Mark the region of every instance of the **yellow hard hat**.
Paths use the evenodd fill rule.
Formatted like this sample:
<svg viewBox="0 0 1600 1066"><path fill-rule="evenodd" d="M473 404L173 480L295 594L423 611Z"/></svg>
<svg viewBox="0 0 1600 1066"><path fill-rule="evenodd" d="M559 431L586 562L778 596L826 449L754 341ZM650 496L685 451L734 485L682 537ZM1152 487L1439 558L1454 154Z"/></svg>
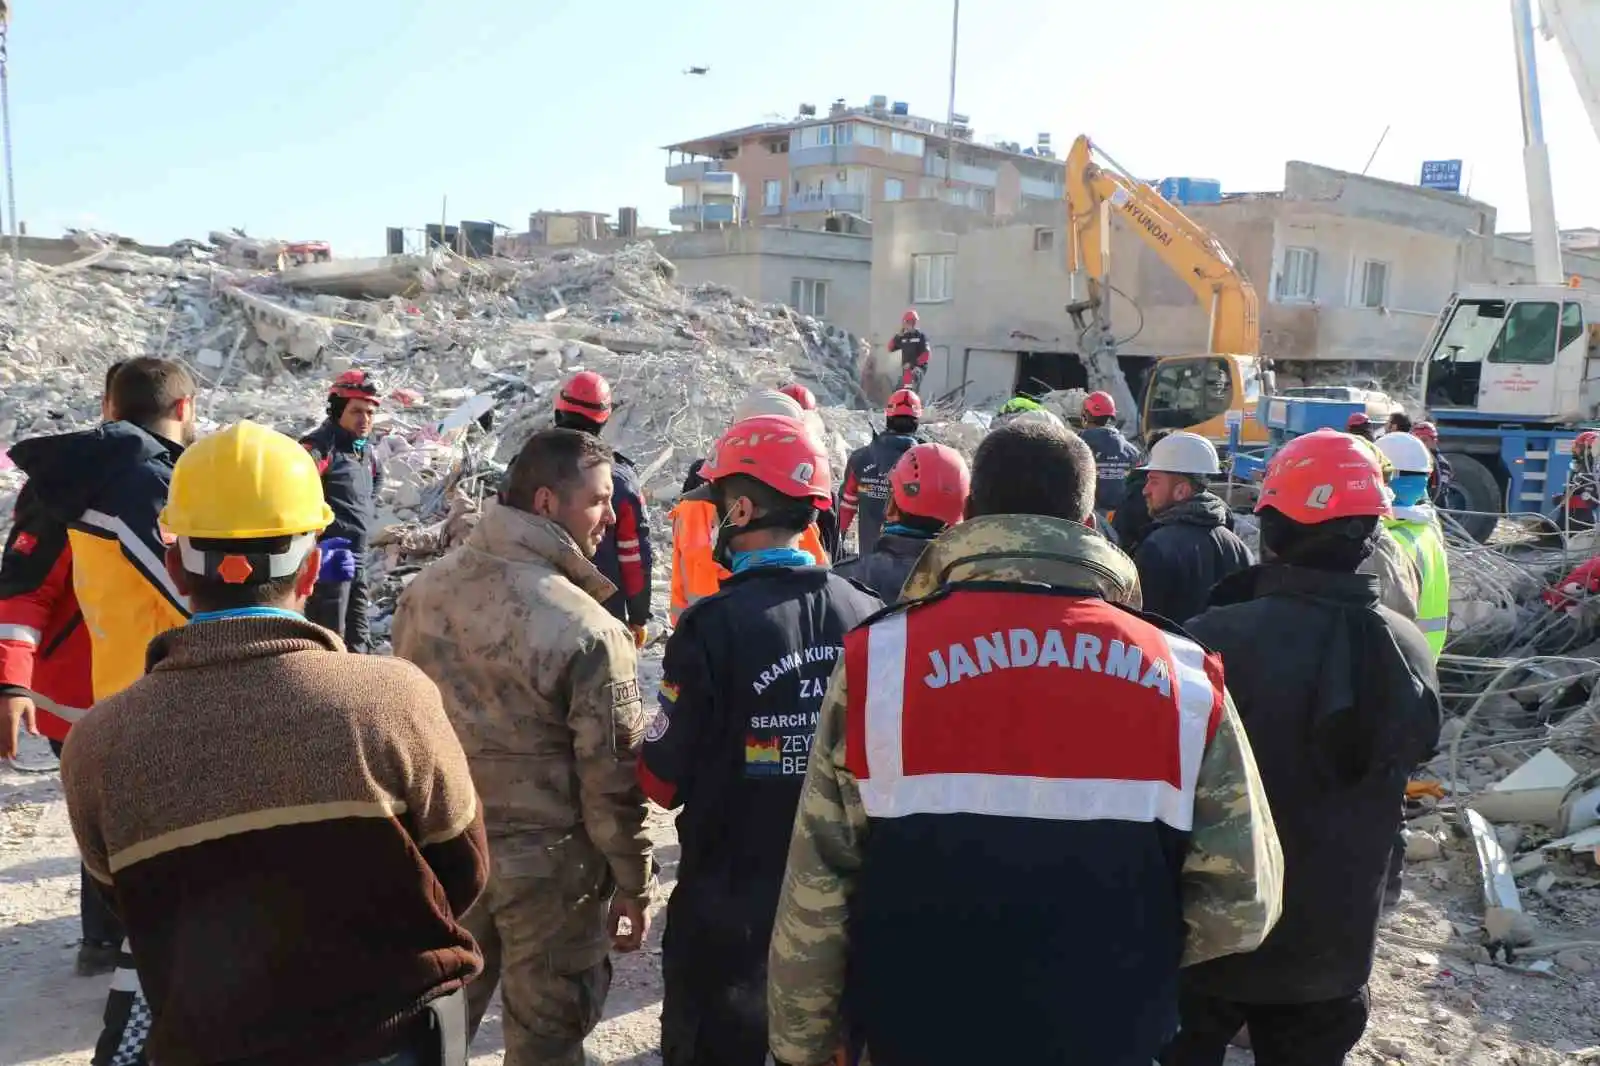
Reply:
<svg viewBox="0 0 1600 1066"><path fill-rule="evenodd" d="M160 516L161 525L173 536L199 539L258 540L318 532L330 525L334 516L325 501L319 471L311 455L291 438L253 422L241 421L188 447L175 465L167 503Z"/></svg>

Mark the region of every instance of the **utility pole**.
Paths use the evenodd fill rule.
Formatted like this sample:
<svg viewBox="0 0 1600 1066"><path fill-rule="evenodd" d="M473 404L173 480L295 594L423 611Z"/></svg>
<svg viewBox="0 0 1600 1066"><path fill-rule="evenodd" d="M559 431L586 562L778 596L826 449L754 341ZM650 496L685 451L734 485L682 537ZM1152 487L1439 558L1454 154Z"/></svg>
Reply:
<svg viewBox="0 0 1600 1066"><path fill-rule="evenodd" d="M955 151L955 105L959 27L960 0L953 0L953 9L949 93L947 115L947 154L944 179L944 184L947 189L951 186L951 177L953 158Z"/></svg>
<svg viewBox="0 0 1600 1066"><path fill-rule="evenodd" d="M9 53L9 40L8 36L10 8L8 0L0 0L0 131L3 135L3 145L8 217L12 260L11 270L14 291L16 263L19 256L19 229L15 200L8 81Z"/></svg>

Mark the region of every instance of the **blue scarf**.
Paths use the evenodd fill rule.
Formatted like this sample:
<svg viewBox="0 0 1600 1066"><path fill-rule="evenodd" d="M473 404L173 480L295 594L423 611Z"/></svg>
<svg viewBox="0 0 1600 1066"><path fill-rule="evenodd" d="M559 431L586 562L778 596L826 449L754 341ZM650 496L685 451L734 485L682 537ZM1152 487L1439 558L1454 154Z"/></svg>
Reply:
<svg viewBox="0 0 1600 1066"><path fill-rule="evenodd" d="M928 540L934 539L939 533L910 527L897 523L889 523L882 528L883 533L904 536L917 539Z"/></svg>
<svg viewBox="0 0 1600 1066"><path fill-rule="evenodd" d="M736 574L746 570L764 567L791 566L809 566L816 565L815 557L808 552L795 548L778 547L749 551L732 553L730 571Z"/></svg>
<svg viewBox="0 0 1600 1066"><path fill-rule="evenodd" d="M192 613L189 619L190 624L241 618L261 618L265 617L294 619L304 621L304 615L282 608L259 606Z"/></svg>

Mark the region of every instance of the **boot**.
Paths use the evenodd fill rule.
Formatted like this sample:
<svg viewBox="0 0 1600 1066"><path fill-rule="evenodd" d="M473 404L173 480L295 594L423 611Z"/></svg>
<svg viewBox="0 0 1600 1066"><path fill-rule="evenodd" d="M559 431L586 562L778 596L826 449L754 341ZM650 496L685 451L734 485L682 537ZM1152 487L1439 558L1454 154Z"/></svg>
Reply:
<svg viewBox="0 0 1600 1066"><path fill-rule="evenodd" d="M119 944L114 942L105 942L81 941L76 958L75 971L78 976L87 977L113 973L116 968L119 952Z"/></svg>

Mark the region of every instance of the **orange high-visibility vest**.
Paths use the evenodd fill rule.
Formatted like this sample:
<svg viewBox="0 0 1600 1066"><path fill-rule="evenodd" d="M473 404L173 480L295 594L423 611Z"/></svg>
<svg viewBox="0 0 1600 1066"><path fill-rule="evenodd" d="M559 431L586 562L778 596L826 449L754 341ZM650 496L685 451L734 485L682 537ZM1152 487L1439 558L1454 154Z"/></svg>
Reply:
<svg viewBox="0 0 1600 1066"><path fill-rule="evenodd" d="M669 514L673 537L669 618L676 626L683 610L693 603L715 593L731 572L714 562L713 553L717 516L714 502L691 493L680 500ZM825 566L831 565L816 525L812 523L802 536L801 547Z"/></svg>

